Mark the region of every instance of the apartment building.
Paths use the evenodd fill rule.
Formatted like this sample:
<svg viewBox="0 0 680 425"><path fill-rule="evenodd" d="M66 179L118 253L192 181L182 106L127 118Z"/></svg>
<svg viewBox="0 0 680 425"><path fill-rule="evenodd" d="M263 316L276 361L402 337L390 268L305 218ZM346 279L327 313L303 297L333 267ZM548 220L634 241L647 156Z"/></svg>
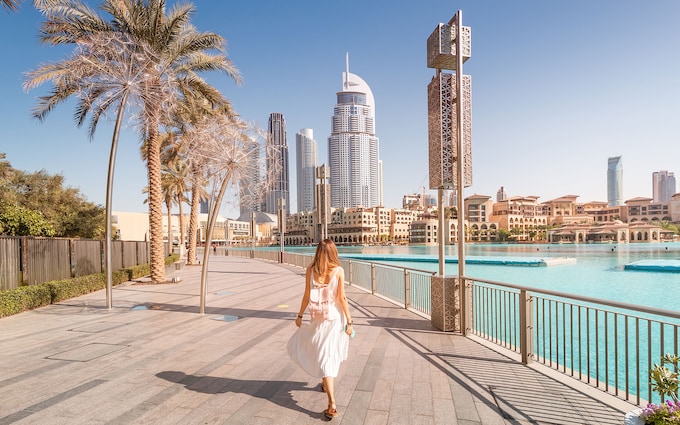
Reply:
<svg viewBox="0 0 680 425"><path fill-rule="evenodd" d="M492 220L498 223L500 229L507 229L511 234L514 240L521 241L527 241L531 240L540 232L546 228L548 221L548 216L544 214L543 209L537 202L538 196L515 196L499 202L496 202L493 206Z"/></svg>

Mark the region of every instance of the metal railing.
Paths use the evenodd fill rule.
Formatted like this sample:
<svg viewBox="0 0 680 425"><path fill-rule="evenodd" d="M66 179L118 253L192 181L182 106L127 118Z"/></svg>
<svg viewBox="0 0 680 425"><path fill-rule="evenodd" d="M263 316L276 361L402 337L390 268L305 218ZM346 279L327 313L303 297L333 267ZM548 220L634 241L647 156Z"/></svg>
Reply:
<svg viewBox="0 0 680 425"><path fill-rule="evenodd" d="M519 354L527 361L532 360L635 404L643 405L647 402L659 402L659 395L654 392L649 384L649 370L666 353L678 354L679 344L680 312L664 310L605 300L478 279L465 278L468 299L472 306L469 324L471 333Z"/></svg>
<svg viewBox="0 0 680 425"><path fill-rule="evenodd" d="M364 262L341 258L340 262L345 271L345 276L347 283L384 298L398 305L418 313L428 319L431 313L430 296L430 277L437 273L429 271ZM226 250L226 255L260 259L279 262L280 251L265 250L231 249ZM313 255L309 254L283 253L283 263L305 268L311 263Z"/></svg>
<svg viewBox="0 0 680 425"><path fill-rule="evenodd" d="M680 312L647 307L486 280L464 277L466 305L471 306L466 313L467 332L520 355L523 363L534 361L629 402L639 405L661 401L649 384L649 370L666 353L680 354ZM431 316L430 279L436 272L344 259L340 259L348 283L418 313L427 318ZM306 268L312 260L312 255L284 253L282 262ZM229 250L228 254L275 261L280 259L265 251Z"/></svg>

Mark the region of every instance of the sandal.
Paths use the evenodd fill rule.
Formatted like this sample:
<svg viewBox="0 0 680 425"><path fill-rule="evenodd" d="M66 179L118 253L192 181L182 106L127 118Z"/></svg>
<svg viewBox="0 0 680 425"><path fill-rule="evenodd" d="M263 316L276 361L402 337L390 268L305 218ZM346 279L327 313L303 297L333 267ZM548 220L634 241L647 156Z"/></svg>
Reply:
<svg viewBox="0 0 680 425"><path fill-rule="evenodd" d="M329 405L329 406L324 412L325 416L329 419L333 419L334 417L338 416L338 413L335 407L331 407L334 405Z"/></svg>

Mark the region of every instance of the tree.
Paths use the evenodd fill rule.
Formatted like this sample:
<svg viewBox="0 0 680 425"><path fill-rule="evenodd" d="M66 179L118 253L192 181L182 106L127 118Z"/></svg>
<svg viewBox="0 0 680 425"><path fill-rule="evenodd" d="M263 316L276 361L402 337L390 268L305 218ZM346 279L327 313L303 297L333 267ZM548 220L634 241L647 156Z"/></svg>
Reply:
<svg viewBox="0 0 680 425"><path fill-rule="evenodd" d="M1 2L2 6L11 11L17 11L19 6L19 0L2 0ZM52 4L55 3L53 0L34 0L33 3L36 8L40 9Z"/></svg>
<svg viewBox="0 0 680 425"><path fill-rule="evenodd" d="M18 9L18 0L2 0L2 4L5 8L13 11L17 11Z"/></svg>
<svg viewBox="0 0 680 425"><path fill-rule="evenodd" d="M511 233L506 229L500 228L496 233L499 241L508 241L510 237Z"/></svg>
<svg viewBox="0 0 680 425"><path fill-rule="evenodd" d="M184 174L183 181L190 194L190 211L187 260L187 264L191 265L195 264L197 242L198 218L200 202L208 199L206 188L210 178L207 172L209 158L202 158L194 154L193 149L201 145L208 136L212 138L212 134L206 135L206 131L212 132L208 130L214 122L236 117L228 102L217 106L211 104L187 91L176 106L172 119L172 125L176 128L175 137L170 139L175 142L167 145L163 156L168 163L179 159L184 162Z"/></svg>
<svg viewBox="0 0 680 425"><path fill-rule="evenodd" d="M16 205L11 205L4 208L0 213L0 234L4 234L12 236L54 236L55 231L47 220L43 217L41 213Z"/></svg>
<svg viewBox="0 0 680 425"><path fill-rule="evenodd" d="M49 224L54 236L67 237L102 238L104 230L104 212L102 207L87 201L80 193L78 189L65 187L63 175L50 175L44 170L31 173L13 169L8 161L0 161L0 212L13 205L38 213Z"/></svg>
<svg viewBox="0 0 680 425"><path fill-rule="evenodd" d="M51 109L74 94L79 100L76 110L76 119L79 126L89 117L90 137L94 134L99 119L111 108L117 109L109 176L112 174L118 132L128 100L134 117L139 124L141 139L148 147L147 165L149 194L149 221L151 245L151 280L156 283L164 281L165 277L162 219L162 194L159 126L164 122L163 115L171 111L180 92L190 92L214 104L227 103L222 95L199 76L198 72L214 70L224 72L239 83L240 75L224 53L224 39L215 33L198 33L189 21L194 6L188 5L175 7L166 15L165 0L106 0L100 8L112 16L111 21L106 21L86 5L76 0L53 0L54 4L43 7L46 19L41 28L41 42L54 45L76 45L74 55L69 59L43 66L30 73L26 87L30 89L49 80L53 81L53 90L49 95L42 97L33 115L42 120ZM110 197L107 193L107 217L110 217Z"/></svg>
<svg viewBox="0 0 680 425"><path fill-rule="evenodd" d="M187 168L180 158L164 166L162 179L163 183L163 191L165 195L165 201L168 205L168 196L170 196L170 205L177 203L179 210L180 245L183 245L185 239L184 216L183 209L184 199L184 195L187 191ZM170 240L170 233L168 237Z"/></svg>

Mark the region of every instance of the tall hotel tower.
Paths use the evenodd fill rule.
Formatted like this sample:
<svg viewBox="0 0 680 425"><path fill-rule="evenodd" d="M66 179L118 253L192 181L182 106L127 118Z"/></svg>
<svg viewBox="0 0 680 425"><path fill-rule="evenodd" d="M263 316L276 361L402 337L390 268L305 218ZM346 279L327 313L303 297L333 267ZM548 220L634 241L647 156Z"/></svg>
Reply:
<svg viewBox="0 0 680 425"><path fill-rule="evenodd" d="M297 188L297 212L310 212L315 210L315 188L316 183L315 174L318 161L317 148L317 143L313 137L313 129L305 128L300 130L296 135L296 166Z"/></svg>
<svg viewBox="0 0 680 425"><path fill-rule="evenodd" d="M274 173L270 177L271 183L264 200L263 212L273 214L277 214L278 210L279 200L283 198L285 201L285 207L286 211L290 211L289 186L289 173L288 148L286 138L285 120L282 113L271 113L269 118L268 127L268 134L270 147L267 152L266 164L268 173Z"/></svg>
<svg viewBox="0 0 680 425"><path fill-rule="evenodd" d="M607 194L608 206L619 206L623 205L623 169L621 156L608 158L607 181Z"/></svg>
<svg viewBox="0 0 680 425"><path fill-rule="evenodd" d="M676 180L673 172L669 172L665 170L653 172L652 176L653 184L653 202L657 203L662 202L668 202L672 196L676 193Z"/></svg>
<svg viewBox="0 0 680 425"><path fill-rule="evenodd" d="M331 195L331 206L337 208L362 206L369 207L379 206L380 201L379 170L379 141L375 133L374 111L375 104L372 92L367 83L358 76L349 72L348 55L346 61L346 70L342 75L342 90L337 93L337 103L334 108L331 133L328 142Z"/></svg>
<svg viewBox="0 0 680 425"><path fill-rule="evenodd" d="M257 212L261 211L262 203L261 193L258 193L261 183L260 171L258 166L251 166L240 175L239 186L240 208L240 213L239 220L249 220L249 216L251 212ZM259 145L253 145L248 155L251 164L260 164L260 150Z"/></svg>

